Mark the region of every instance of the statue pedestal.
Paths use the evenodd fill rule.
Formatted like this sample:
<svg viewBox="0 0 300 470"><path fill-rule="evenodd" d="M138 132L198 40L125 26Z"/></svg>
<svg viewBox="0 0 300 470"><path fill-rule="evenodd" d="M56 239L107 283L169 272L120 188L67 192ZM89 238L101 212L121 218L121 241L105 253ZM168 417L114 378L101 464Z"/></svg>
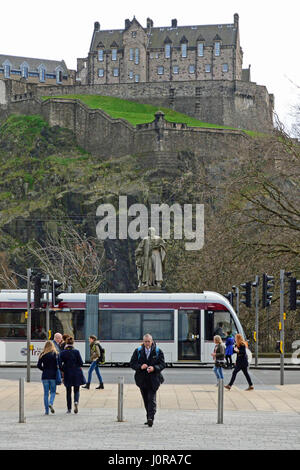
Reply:
<svg viewBox="0 0 300 470"><path fill-rule="evenodd" d="M150 286L149 287L145 286L141 286L140 288L139 286L135 292L136 293L167 293L167 291L160 287Z"/></svg>

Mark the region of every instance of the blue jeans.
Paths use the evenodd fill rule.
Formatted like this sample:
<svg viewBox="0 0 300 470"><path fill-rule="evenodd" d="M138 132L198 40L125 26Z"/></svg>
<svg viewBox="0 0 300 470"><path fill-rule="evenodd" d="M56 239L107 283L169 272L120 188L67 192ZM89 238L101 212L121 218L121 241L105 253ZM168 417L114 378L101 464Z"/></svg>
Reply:
<svg viewBox="0 0 300 470"><path fill-rule="evenodd" d="M45 410L46 414L49 414L49 404L53 405L56 393L56 380L54 379L46 379L42 380L44 391L44 402ZM49 400L49 391L50 393L50 403Z"/></svg>
<svg viewBox="0 0 300 470"><path fill-rule="evenodd" d="M223 374L222 367L214 366L214 369L213 369L217 379L224 379Z"/></svg>
<svg viewBox="0 0 300 470"><path fill-rule="evenodd" d="M104 382L103 381L102 377L100 373L100 369L97 363L97 360L91 363L88 373L88 383L91 383L92 375L92 374L95 369L96 373L96 374L100 383Z"/></svg>

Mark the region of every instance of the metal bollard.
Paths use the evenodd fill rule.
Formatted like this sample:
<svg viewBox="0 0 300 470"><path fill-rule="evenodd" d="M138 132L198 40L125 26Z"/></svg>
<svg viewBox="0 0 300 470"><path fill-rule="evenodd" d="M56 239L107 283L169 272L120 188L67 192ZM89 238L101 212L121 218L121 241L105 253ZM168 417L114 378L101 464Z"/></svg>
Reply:
<svg viewBox="0 0 300 470"><path fill-rule="evenodd" d="M219 379L218 390L218 419L217 424L223 424L223 419L224 401L224 381L223 379Z"/></svg>
<svg viewBox="0 0 300 470"><path fill-rule="evenodd" d="M25 423L26 421L26 419L24 415L25 410L23 409L25 408L24 403L24 378L19 378L19 423Z"/></svg>
<svg viewBox="0 0 300 470"><path fill-rule="evenodd" d="M117 418L118 422L122 422L124 421L123 410L124 389L124 377L118 377L118 414Z"/></svg>

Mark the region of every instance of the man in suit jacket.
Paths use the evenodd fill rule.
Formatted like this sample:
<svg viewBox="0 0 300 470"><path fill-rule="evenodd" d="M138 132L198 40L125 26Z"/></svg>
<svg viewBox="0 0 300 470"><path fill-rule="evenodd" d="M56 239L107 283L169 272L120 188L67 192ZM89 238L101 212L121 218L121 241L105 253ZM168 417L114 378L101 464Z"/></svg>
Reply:
<svg viewBox="0 0 300 470"><path fill-rule="evenodd" d="M130 367L135 370L135 380L136 384L140 389L146 410L147 418L146 424L151 427L153 425L154 417L156 410L156 393L160 385L164 380L161 371L165 368L164 355L162 351L155 344L151 335L147 333L143 338L143 345L136 349L135 350L131 358Z"/></svg>

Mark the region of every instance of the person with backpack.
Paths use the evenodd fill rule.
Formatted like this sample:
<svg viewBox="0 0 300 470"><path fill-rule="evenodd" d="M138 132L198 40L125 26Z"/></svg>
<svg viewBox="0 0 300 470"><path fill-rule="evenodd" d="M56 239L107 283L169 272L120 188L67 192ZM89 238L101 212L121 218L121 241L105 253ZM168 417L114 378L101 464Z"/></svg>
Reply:
<svg viewBox="0 0 300 470"><path fill-rule="evenodd" d="M152 428L157 407L156 402L156 393L159 387L164 381L161 371L166 367L162 350L156 346L150 333L143 336L143 344L134 351L130 362L130 366L135 372L135 380L136 384L140 389L146 412L147 420L144 424Z"/></svg>
<svg viewBox="0 0 300 470"><path fill-rule="evenodd" d="M84 388L89 389L91 383L93 371L95 370L99 381L99 386L95 388L98 389L104 389L104 385L102 377L100 372L99 363L103 362L102 361L101 359L103 354L103 349L100 344L100 343L95 335L90 335L89 337L90 349L90 354L91 364L88 371L88 379L86 385L81 388Z"/></svg>

